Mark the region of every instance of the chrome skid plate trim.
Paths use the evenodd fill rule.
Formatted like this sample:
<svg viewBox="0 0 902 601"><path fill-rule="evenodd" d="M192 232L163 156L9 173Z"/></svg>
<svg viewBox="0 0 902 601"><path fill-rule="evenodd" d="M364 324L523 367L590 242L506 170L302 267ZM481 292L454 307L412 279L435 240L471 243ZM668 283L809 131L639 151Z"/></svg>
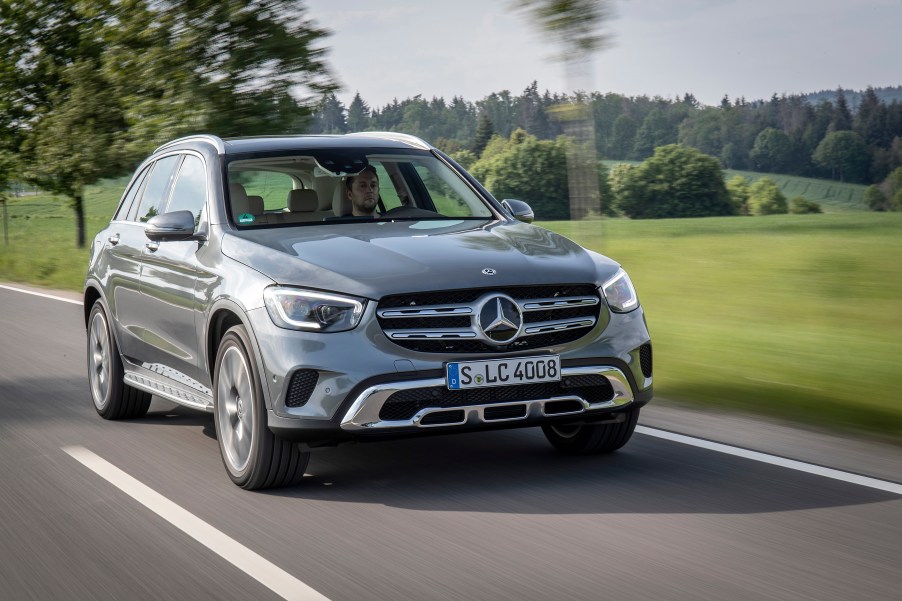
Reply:
<svg viewBox="0 0 902 601"><path fill-rule="evenodd" d="M617 407L629 404L634 400L627 378L619 369L609 366L564 367L561 371L563 377L590 375L599 375L608 379L614 391L612 400L593 404L575 395L564 395L542 399L511 401L484 405L441 407L430 407L421 410L409 420L388 421L380 420L379 415L383 405L392 394L400 391L446 385L445 379L437 378L379 384L368 388L359 395L346 413L341 423L342 430L364 430L418 427L423 428L471 425L566 415L578 415L587 411ZM485 419L485 409L510 407L523 404L526 408L524 415L511 418ZM465 415L461 421L452 423L422 424L423 419L434 412L463 411ZM545 414L545 404L558 401L575 401L581 404L581 409L564 413Z"/></svg>

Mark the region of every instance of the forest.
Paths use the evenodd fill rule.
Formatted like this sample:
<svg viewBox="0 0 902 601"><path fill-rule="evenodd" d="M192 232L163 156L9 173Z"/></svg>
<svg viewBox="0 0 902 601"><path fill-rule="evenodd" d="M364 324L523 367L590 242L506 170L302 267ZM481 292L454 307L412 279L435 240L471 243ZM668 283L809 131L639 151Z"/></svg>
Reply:
<svg viewBox="0 0 902 601"><path fill-rule="evenodd" d="M564 133L562 122L555 116L560 107L577 100L589 102L594 120L594 138L599 159L641 161L652 156L655 148L675 143L687 146L719 159L724 168L824 178L864 184L881 183L895 169L902 166L902 86L856 91L836 90L800 95L774 95L768 100L731 99L725 96L717 106L702 105L690 92L670 98L622 95L613 92L570 95L540 90L535 81L518 95L504 90L472 102L461 97L426 99L419 95L379 107L371 106L357 93L346 107L333 92L325 93L315 110L307 133L337 134L361 130L400 131L420 136L467 164L477 160L493 134L506 138L519 128L540 140L553 140Z"/></svg>

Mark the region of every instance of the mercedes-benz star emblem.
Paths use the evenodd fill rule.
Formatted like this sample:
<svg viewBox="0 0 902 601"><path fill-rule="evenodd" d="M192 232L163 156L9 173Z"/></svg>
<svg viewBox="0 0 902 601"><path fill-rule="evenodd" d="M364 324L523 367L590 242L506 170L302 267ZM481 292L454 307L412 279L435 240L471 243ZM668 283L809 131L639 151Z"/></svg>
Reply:
<svg viewBox="0 0 902 601"><path fill-rule="evenodd" d="M481 271L483 275L492 276L497 274L496 270L492 268L485 268Z"/></svg>
<svg viewBox="0 0 902 601"><path fill-rule="evenodd" d="M520 331L522 324L522 315L519 307L515 301L509 297L501 295L495 295L487 299L483 304L478 315L478 324L489 341L499 344L505 344L514 340Z"/></svg>

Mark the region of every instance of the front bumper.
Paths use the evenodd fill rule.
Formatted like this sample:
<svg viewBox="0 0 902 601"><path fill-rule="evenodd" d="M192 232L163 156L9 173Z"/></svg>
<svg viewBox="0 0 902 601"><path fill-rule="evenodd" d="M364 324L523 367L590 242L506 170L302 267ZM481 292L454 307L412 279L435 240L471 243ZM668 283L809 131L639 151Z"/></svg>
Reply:
<svg viewBox="0 0 902 601"><path fill-rule="evenodd" d="M444 362L462 359L460 355L427 354L402 348L387 339L372 314L372 303L363 317L361 326L353 331L327 334L288 331L274 326L264 310L248 312L260 347L267 391L268 425L280 437L302 441L361 439L538 425L551 422L584 422L610 418L649 401L652 396L652 377L641 366L640 347L649 347L649 338L641 309L625 315L613 315L610 321L574 343L543 349L561 356L562 379L587 377L605 385L605 398L588 389L570 390L562 384L560 389L522 396L518 386L503 395L489 395L489 401L456 403L446 389ZM426 390L445 399L435 404L425 403L399 417L382 409L394 394ZM303 406L286 406L292 376L301 369L316 372L315 384ZM530 355L542 354L530 349Z"/></svg>
<svg viewBox="0 0 902 601"><path fill-rule="evenodd" d="M474 405L431 406L420 409L410 419L392 420L381 417L383 406L396 393L407 390L444 387L445 379L438 378L379 384L369 387L359 394L344 415L340 423L341 428L346 431L402 429L468 425L473 426L499 422L522 421L547 417L572 416L595 410L621 407L632 402L634 398L627 378L619 369L607 366L562 367L562 379L584 375L597 375L605 378L611 386L611 398L594 403L576 394L562 395Z"/></svg>

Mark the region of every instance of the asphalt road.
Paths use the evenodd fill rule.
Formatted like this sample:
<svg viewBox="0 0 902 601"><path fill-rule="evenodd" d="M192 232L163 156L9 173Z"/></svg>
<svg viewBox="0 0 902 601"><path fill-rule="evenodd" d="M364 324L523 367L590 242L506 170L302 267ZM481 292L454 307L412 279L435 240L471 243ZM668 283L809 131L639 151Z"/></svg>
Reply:
<svg viewBox="0 0 902 601"><path fill-rule="evenodd" d="M86 381L82 309L75 305L0 288L0 600L102 599L119 600L279 599L279 594L77 461L65 449L83 447L330 600L596 600L601 599L732 600L902 600L902 495L636 433L626 448L610 456L573 459L555 453L538 431L524 430L343 446L314 455L302 486L277 492L249 493L232 485L221 465L211 417L155 400L146 418L128 422L105 422L93 410ZM768 451L845 470L853 460L871 475L902 482L901 447L827 438L806 432L747 421L702 423L681 409L648 409L639 424L703 430L685 433Z"/></svg>

